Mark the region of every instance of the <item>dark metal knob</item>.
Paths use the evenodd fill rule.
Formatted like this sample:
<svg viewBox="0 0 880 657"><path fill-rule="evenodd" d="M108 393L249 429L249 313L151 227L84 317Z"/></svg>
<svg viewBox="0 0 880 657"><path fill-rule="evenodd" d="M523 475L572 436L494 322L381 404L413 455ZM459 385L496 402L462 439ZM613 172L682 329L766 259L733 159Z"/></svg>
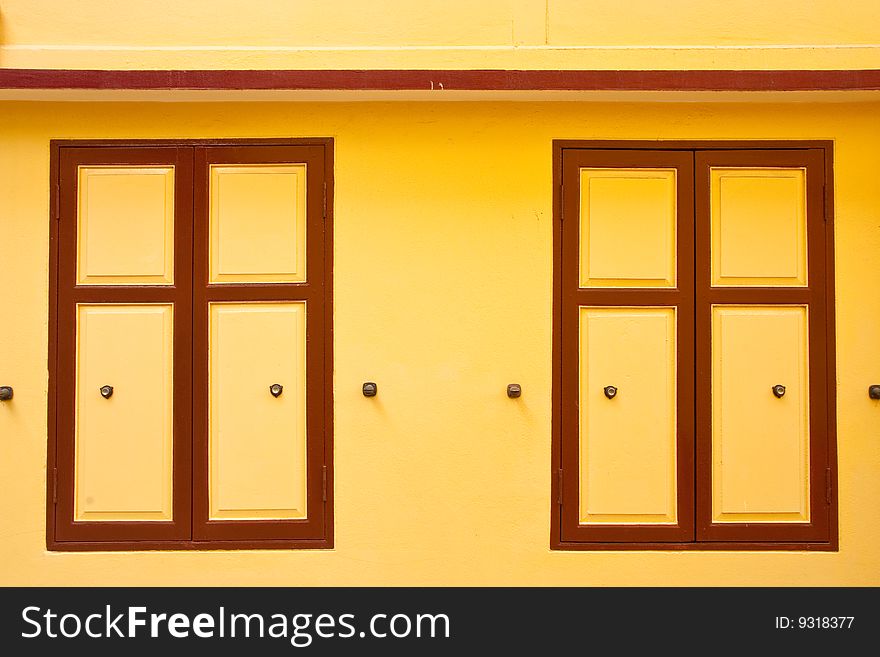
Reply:
<svg viewBox="0 0 880 657"><path fill-rule="evenodd" d="M875 400L880 399L880 385L877 384L869 386L868 393L870 398Z"/></svg>
<svg viewBox="0 0 880 657"><path fill-rule="evenodd" d="M604 392L605 396L609 399L613 399L618 394L618 389L614 386L604 386Z"/></svg>
<svg viewBox="0 0 880 657"><path fill-rule="evenodd" d="M772 391L774 395L778 398L782 398L786 391L785 385L777 384L772 387Z"/></svg>
<svg viewBox="0 0 880 657"><path fill-rule="evenodd" d="M277 398L282 394L283 390L283 385L275 383L277 384L272 384L269 388L270 393L273 397Z"/></svg>
<svg viewBox="0 0 880 657"><path fill-rule="evenodd" d="M520 398L522 391L520 384L514 384L516 383L507 385L507 396L510 398Z"/></svg>
<svg viewBox="0 0 880 657"><path fill-rule="evenodd" d="M108 399L113 395L114 390L113 386L105 385L100 388L100 393L103 398Z"/></svg>
<svg viewBox="0 0 880 657"><path fill-rule="evenodd" d="M365 397L375 397L377 394L377 384L373 382L365 382L362 387L362 392Z"/></svg>
<svg viewBox="0 0 880 657"><path fill-rule="evenodd" d="M13 399L13 388L10 386L2 386L0 389L0 401L5 401Z"/></svg>

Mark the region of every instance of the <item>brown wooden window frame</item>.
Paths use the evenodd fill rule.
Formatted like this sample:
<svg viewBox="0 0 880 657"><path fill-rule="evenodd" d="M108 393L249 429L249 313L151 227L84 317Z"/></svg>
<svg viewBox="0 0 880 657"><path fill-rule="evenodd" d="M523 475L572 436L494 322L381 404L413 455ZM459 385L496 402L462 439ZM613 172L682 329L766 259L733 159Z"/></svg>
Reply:
<svg viewBox="0 0 880 657"><path fill-rule="evenodd" d="M51 140L50 145L51 213L50 222L48 447L47 458L47 549L59 551L139 550L281 549L332 548L334 544L333 505L332 288L333 138L306 139L159 140ZM307 518L303 520L208 520L208 303L214 301L304 301L311 310L306 318L307 416ZM169 522L74 521L74 408L76 341L76 303L135 303L166 302L174 304L173 443L173 520ZM297 283L208 283L209 164L282 163L307 163L307 282ZM77 166L84 165L175 165L174 251L174 283L170 285L76 285L77 224Z"/></svg>
<svg viewBox="0 0 880 657"><path fill-rule="evenodd" d="M838 505L837 492L833 216L833 141L619 141L553 140L554 225L553 368L551 486L551 550L791 550L834 551L838 550ZM579 484L577 397L578 347L575 316L579 305L648 306L675 306L679 309L677 422L678 525L578 525ZM822 402L810 404L810 523L733 523L723 526L711 523L711 307L712 303L781 304L809 304L809 397ZM580 288L578 284L578 171L581 166L675 168L684 175L678 175L678 272L676 288ZM712 287L710 275L709 166L795 166L807 168L807 287Z"/></svg>

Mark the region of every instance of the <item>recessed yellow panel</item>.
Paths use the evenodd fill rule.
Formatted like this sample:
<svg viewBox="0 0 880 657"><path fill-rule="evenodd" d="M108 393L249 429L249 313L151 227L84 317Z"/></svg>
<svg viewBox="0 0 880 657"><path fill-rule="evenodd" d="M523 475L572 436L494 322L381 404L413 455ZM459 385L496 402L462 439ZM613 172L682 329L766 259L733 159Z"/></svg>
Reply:
<svg viewBox="0 0 880 657"><path fill-rule="evenodd" d="M712 325L712 481L714 522L809 522L809 488L808 313L804 306L714 306ZM785 386L782 396L774 395L773 386Z"/></svg>
<svg viewBox="0 0 880 657"><path fill-rule="evenodd" d="M580 311L579 425L580 443L580 524L675 524L677 515L676 494L676 313L674 308L604 308L582 307ZM616 395L610 399L605 394L605 386L616 387Z"/></svg>
<svg viewBox="0 0 880 657"><path fill-rule="evenodd" d="M170 166L127 167L121 166L89 166L78 169L78 226L77 283L82 285L173 285L174 243L174 168Z"/></svg>
<svg viewBox="0 0 880 657"><path fill-rule="evenodd" d="M672 169L590 169L581 169L580 208L580 287L674 287L676 280L676 171Z"/></svg>
<svg viewBox="0 0 880 657"><path fill-rule="evenodd" d="M806 174L803 168L711 168L712 284L716 286L807 286Z"/></svg>
<svg viewBox="0 0 880 657"><path fill-rule="evenodd" d="M281 165L211 165L210 170L210 283L286 282L301 282L306 280L306 164L285 164Z"/></svg>
<svg viewBox="0 0 880 657"><path fill-rule="evenodd" d="M305 302L273 303L210 303L209 505L211 519L294 519L306 517L306 424ZM275 383L283 388L276 398L270 389Z"/></svg>
<svg viewBox="0 0 880 657"><path fill-rule="evenodd" d="M75 521L168 521L172 519L173 429L173 308L170 304L118 305L82 305L77 306L75 469ZM112 394L105 398L100 392L103 386L112 386Z"/></svg>

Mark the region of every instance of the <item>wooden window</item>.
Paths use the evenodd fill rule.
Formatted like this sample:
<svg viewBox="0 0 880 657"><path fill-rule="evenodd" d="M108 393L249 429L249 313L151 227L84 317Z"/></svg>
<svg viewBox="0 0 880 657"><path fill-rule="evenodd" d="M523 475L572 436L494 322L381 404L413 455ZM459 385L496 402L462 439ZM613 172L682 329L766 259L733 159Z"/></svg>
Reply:
<svg viewBox="0 0 880 657"><path fill-rule="evenodd" d="M559 549L836 549L833 287L831 204L831 152L829 143L665 143L555 142L554 149L557 189L554 259L554 421L552 547Z"/></svg>
<svg viewBox="0 0 880 657"><path fill-rule="evenodd" d="M53 214L51 233L49 464L47 530L50 550L266 548L332 547L332 452L331 235L327 194L332 182L332 140L286 140L269 142L52 142Z"/></svg>

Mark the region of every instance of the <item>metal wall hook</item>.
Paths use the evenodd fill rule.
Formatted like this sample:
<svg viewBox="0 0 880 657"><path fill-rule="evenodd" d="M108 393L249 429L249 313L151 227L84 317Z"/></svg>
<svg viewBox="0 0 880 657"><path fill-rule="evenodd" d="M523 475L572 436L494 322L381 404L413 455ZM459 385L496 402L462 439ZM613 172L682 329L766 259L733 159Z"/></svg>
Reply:
<svg viewBox="0 0 880 657"><path fill-rule="evenodd" d="M778 398L782 398L785 394L786 390L785 386L780 384L772 386L772 391L774 395Z"/></svg>
<svg viewBox="0 0 880 657"><path fill-rule="evenodd" d="M868 393L870 398L875 400L880 399L880 385L875 384L870 386L869 385Z"/></svg>
<svg viewBox="0 0 880 657"><path fill-rule="evenodd" d="M7 401L12 399L14 392L12 386L2 386L0 389L0 401Z"/></svg>
<svg viewBox="0 0 880 657"><path fill-rule="evenodd" d="M611 399L615 398L618 392L618 388L614 386L604 386L604 394L606 398Z"/></svg>
<svg viewBox="0 0 880 657"><path fill-rule="evenodd" d="M114 390L113 386L105 385L100 388L100 393L103 398L108 399L113 395Z"/></svg>
<svg viewBox="0 0 880 657"><path fill-rule="evenodd" d="M373 382L364 382L362 388L362 392L365 397L375 397L377 394L377 384Z"/></svg>
<svg viewBox="0 0 880 657"><path fill-rule="evenodd" d="M521 385L514 383L507 386L507 396L510 398L519 398L522 392Z"/></svg>
<svg viewBox="0 0 880 657"><path fill-rule="evenodd" d="M283 385L275 383L277 384L272 384L269 388L270 393L273 397L277 398L282 394L283 390Z"/></svg>

